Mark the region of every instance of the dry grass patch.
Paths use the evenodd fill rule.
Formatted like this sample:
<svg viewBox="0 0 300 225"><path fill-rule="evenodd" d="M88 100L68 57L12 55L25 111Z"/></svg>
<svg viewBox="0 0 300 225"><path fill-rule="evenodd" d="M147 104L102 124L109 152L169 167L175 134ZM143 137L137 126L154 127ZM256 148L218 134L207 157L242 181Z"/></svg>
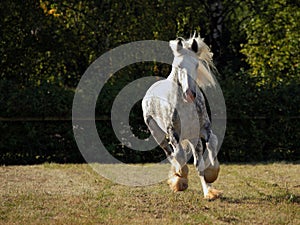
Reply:
<svg viewBox="0 0 300 225"><path fill-rule="evenodd" d="M185 192L172 193L165 182L145 187L129 187L116 184L101 177L86 164L72 165L47 164L34 166L16 166L0 167L0 224L7 224L151 224L273 224L300 224L300 184L299 173L300 165L296 164L274 163L276 164L240 165L221 165L220 177L214 185L225 192L222 198L211 202L203 200L200 182L192 166L190 166L189 187Z"/></svg>

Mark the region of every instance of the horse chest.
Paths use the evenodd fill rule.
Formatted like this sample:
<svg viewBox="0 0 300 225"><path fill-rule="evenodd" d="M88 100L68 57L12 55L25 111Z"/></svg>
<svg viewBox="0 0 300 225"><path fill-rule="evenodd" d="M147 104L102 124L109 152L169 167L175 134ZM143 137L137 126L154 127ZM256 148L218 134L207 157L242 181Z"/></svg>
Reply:
<svg viewBox="0 0 300 225"><path fill-rule="evenodd" d="M176 115L177 119L175 124L179 124L177 130L180 135L180 140L189 139L199 138L200 125L199 124L199 116L196 109L195 105L190 103L180 102L181 103L177 105L176 110Z"/></svg>
<svg viewBox="0 0 300 225"><path fill-rule="evenodd" d="M143 100L144 119L149 115L153 118L161 129L166 133L169 127L172 127L179 135L181 140L186 139L192 139L199 138L199 133L200 129L198 111L197 113L196 105L192 103L187 103L183 101L182 97L182 93L179 88L177 84L168 80L163 80L155 83L147 92Z"/></svg>

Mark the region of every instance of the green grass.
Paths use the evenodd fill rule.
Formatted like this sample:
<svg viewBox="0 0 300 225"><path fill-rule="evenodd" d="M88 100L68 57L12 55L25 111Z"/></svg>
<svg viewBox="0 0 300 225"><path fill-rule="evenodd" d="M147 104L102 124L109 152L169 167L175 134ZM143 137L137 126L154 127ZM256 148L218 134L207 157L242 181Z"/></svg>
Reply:
<svg viewBox="0 0 300 225"><path fill-rule="evenodd" d="M165 182L150 186L142 187L130 187L117 184L103 178L95 172L86 164L77 165L73 164L62 165L58 164L48 164L33 166L6 166L0 167L0 224L133 224L264 224L300 224L300 180L299 176L300 165L296 164L275 163L273 164L241 165L221 165L221 170L219 178L215 183L215 187L224 191L223 197L211 202L204 200L199 180L194 169L190 165L189 189L183 192L173 194Z"/></svg>

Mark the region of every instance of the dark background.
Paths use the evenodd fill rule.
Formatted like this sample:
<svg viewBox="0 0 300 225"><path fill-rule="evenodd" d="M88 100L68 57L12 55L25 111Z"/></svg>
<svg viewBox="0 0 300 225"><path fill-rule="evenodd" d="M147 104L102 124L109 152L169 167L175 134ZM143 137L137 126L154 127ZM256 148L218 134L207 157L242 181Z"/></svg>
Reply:
<svg viewBox="0 0 300 225"><path fill-rule="evenodd" d="M0 150L0 164L33 164L47 162L72 163L80 163L84 161L74 141L71 117L72 103L75 89L81 77L90 64L107 51L123 44L140 40L161 40L168 41L178 36L189 37L195 30L200 33L214 53L214 61L219 71L217 78L223 91L227 109L227 130L219 156L221 162L229 162L276 161L280 160L295 161L299 160L300 136L300 72L299 52L300 40L300 5L297 1L279 0L205 0L165 1L161 0L149 1L73 1L45 1L1 0L0 5ZM110 110L115 96L128 83L138 78L148 76L168 76L170 66L152 62L135 64L118 71L106 84L99 95L96 113L98 132L107 149L116 157L125 162L138 163L159 161L165 156L159 148L146 152L135 151L125 147L117 140L111 127ZM138 103L131 111L130 122L133 132L143 139L149 135L142 117L141 107Z"/></svg>

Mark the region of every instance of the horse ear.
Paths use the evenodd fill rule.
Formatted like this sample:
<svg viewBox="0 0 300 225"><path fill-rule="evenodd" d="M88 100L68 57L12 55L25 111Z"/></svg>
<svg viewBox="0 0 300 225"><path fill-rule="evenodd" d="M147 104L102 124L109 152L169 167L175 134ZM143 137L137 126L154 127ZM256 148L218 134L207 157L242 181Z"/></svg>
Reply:
<svg viewBox="0 0 300 225"><path fill-rule="evenodd" d="M182 41L183 40L179 39L177 45L177 51L180 51L183 47Z"/></svg>
<svg viewBox="0 0 300 225"><path fill-rule="evenodd" d="M196 54L198 51L198 44L196 40L194 38L191 46L191 48Z"/></svg>

